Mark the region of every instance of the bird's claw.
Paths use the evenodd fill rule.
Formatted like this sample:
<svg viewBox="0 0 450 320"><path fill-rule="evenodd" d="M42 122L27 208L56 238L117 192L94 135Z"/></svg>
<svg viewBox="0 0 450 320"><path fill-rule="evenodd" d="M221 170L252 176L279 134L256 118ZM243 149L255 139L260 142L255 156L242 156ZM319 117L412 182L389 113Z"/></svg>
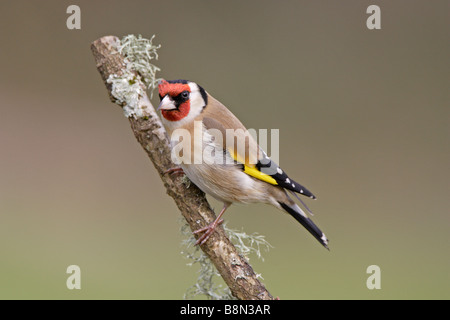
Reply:
<svg viewBox="0 0 450 320"><path fill-rule="evenodd" d="M171 174L175 173L179 174L184 173L183 169L180 167L173 167L175 168L171 168L163 172L163 174Z"/></svg>
<svg viewBox="0 0 450 320"><path fill-rule="evenodd" d="M225 220L221 219L216 222L217 221L215 221L211 223L207 226L199 229L193 232L193 234L198 234L204 232L197 240L195 244L196 245L201 245L205 243L209 238L212 234L217 226L223 223L223 221Z"/></svg>

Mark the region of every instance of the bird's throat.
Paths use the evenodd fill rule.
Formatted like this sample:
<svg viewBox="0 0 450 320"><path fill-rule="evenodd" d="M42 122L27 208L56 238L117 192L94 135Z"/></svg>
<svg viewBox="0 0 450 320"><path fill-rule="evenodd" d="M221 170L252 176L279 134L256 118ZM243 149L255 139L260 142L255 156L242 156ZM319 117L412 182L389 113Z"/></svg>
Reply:
<svg viewBox="0 0 450 320"><path fill-rule="evenodd" d="M190 109L190 105L189 101L185 101L187 102L181 103L177 109L169 110L162 110L161 113L164 118L169 121L178 121L186 117L189 113Z"/></svg>

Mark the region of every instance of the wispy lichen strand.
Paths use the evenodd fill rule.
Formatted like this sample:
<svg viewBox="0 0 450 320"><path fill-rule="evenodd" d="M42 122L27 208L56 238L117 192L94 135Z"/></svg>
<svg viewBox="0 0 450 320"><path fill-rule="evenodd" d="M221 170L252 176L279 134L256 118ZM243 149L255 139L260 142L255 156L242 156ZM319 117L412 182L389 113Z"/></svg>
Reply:
<svg viewBox="0 0 450 320"><path fill-rule="evenodd" d="M117 99L117 103L123 106L124 115L127 117L134 117L138 118L146 116L145 112L146 104L141 101L145 94L143 86L150 91L151 96L155 88L156 90L159 79L156 78L156 72L161 70L150 62L153 60L158 60L157 50L161 45L153 45L154 35L149 39L142 38L142 36L129 35L121 39L117 46L117 50L124 56L126 67L122 75L110 75L106 81L112 85L111 94Z"/></svg>
<svg viewBox="0 0 450 320"><path fill-rule="evenodd" d="M264 258L262 254L262 250L268 251L273 246L264 238L266 236L255 233L249 235L242 231L240 233L236 230L230 229L225 226L225 230L227 233L230 240L235 246L241 254L249 260L249 255L253 253L260 259L264 262Z"/></svg>
<svg viewBox="0 0 450 320"><path fill-rule="evenodd" d="M161 71L158 67L151 63L151 60L158 60L157 50L162 46L152 44L155 34L149 39L142 38L142 36L129 35L122 38L118 47L118 50L125 58L127 69L136 71L147 88L152 92L156 89L159 81L156 77L156 72Z"/></svg>
<svg viewBox="0 0 450 320"><path fill-rule="evenodd" d="M228 287L225 288L221 285L216 283L215 281L219 274L209 258L202 251L199 246L195 246L195 239L187 223L184 221L181 229L182 235L186 238L182 240L183 249L182 254L190 261L187 265L192 266L197 264L199 267L197 281L195 284L188 288L183 299L192 299L198 296L204 296L208 299L215 300L225 300L236 299L232 296ZM230 240L234 243L240 253L249 261L249 254L255 254L259 259L264 260L262 254L262 250L268 251L272 246L266 241L264 236L256 233L249 235L242 231L238 232L224 225L224 228ZM258 277L262 278L260 274Z"/></svg>

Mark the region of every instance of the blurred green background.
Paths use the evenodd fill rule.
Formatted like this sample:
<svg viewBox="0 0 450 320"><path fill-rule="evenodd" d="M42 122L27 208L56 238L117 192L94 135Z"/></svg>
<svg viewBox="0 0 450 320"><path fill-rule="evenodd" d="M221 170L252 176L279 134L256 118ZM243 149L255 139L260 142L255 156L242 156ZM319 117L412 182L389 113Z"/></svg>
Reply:
<svg viewBox="0 0 450 320"><path fill-rule="evenodd" d="M104 35L142 34L145 38L156 34L155 43L161 43L158 77L195 80L234 112L248 128L280 128L280 165L295 179L316 193L318 200L307 202L315 213L314 220L330 238L330 253L292 218L267 205L232 206L225 216L229 227L262 234L275 247L265 254L264 263L251 256L251 262L272 294L283 299L450 299L449 137L450 77L449 1L375 1L381 8L381 30L366 29L366 9L374 1L55 1L2 1L0 5L1 50L0 55L0 299L180 299L197 278L196 268L187 266L181 253L180 214L134 136L119 107L110 103L90 51L90 42ZM66 289L66 267L72 264L81 266L82 290ZM66 8L72 3L81 7L81 30L66 29ZM375 264L381 267L381 290L366 289L366 267Z"/></svg>

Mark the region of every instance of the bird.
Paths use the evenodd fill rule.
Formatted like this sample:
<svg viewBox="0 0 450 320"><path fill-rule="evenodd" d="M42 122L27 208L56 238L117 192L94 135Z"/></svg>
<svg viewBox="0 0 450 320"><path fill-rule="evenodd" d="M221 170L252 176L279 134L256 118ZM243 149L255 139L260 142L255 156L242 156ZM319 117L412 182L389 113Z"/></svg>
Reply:
<svg viewBox="0 0 450 320"><path fill-rule="evenodd" d="M222 214L234 203L263 203L271 205L291 215L317 239L322 246L329 250L327 237L289 195L294 195L304 206L307 212L313 214L297 194L316 200L312 192L294 180L272 160L258 144L238 118L226 107L207 92L203 87L192 81L186 80L161 80L158 84L160 103L157 110L161 115L161 120L170 138L172 147L172 159L179 167L169 168L166 173L183 173L202 191L223 203L223 208L212 223L193 232L198 237L195 245L202 245L207 241L217 226L223 223Z"/></svg>

